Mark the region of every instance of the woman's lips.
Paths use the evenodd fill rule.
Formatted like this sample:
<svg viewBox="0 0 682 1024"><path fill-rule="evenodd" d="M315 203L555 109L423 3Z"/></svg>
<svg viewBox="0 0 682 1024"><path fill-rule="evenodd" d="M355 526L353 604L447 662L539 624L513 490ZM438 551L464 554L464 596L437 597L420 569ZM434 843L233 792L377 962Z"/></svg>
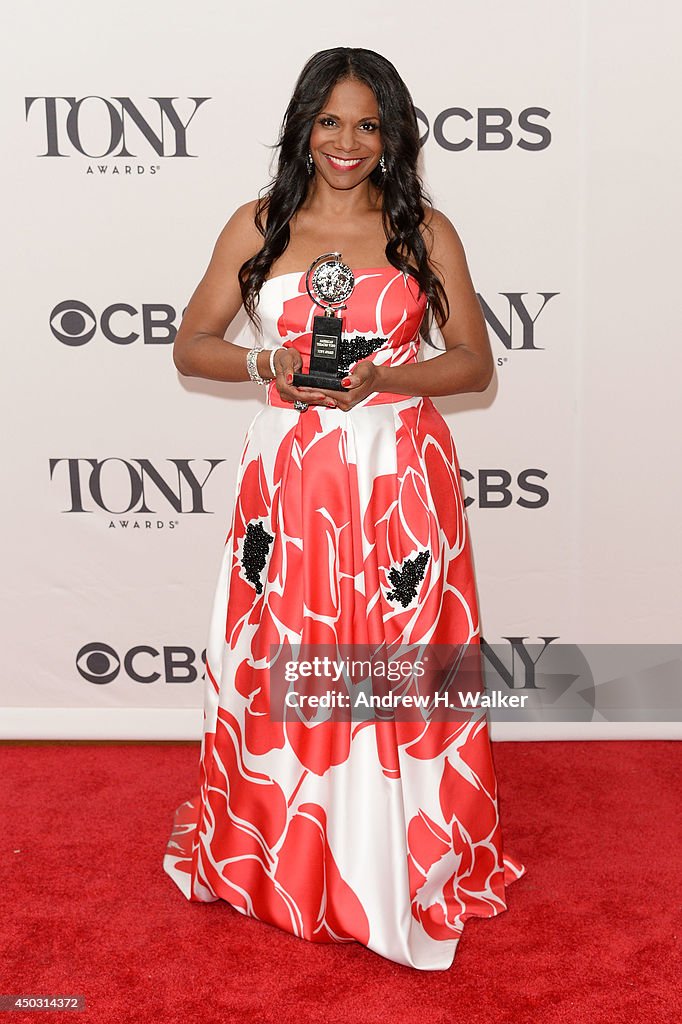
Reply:
<svg viewBox="0 0 682 1024"><path fill-rule="evenodd" d="M333 158L330 154L323 154L334 169L342 172L352 170L359 166L366 158L360 158L354 159L350 162L341 161L337 158Z"/></svg>

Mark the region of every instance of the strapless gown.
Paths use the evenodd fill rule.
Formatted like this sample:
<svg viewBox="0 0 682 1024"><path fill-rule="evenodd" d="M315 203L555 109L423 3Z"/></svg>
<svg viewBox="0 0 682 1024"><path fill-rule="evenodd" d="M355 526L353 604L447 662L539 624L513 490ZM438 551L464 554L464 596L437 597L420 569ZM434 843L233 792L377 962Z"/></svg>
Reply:
<svg viewBox="0 0 682 1024"><path fill-rule="evenodd" d="M265 404L248 427L238 471L234 508L219 570L206 650L204 723L196 795L178 806L162 866L189 901L224 901L243 914L313 942L358 942L387 959L422 970L442 970L451 966L467 917L491 918L506 910L506 886L526 873L526 867L503 849L496 780L485 711L472 713L463 721L344 721L270 715L270 659L278 644L479 644L479 619L469 531L453 437L430 398L376 392L348 412L315 406L299 413L269 384ZM390 267L355 269L356 285L344 314L344 368L365 357L389 365L415 363L420 352L419 329L426 303L414 278ZM306 292L304 272L275 275L262 287L259 305L265 347L296 346L307 370L313 317L320 312Z"/></svg>

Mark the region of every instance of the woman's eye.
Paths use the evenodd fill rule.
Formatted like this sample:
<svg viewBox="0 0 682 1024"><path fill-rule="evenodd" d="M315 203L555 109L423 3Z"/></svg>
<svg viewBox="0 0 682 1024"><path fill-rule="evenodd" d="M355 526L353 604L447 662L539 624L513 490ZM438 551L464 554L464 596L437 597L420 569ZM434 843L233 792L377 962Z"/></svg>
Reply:
<svg viewBox="0 0 682 1024"><path fill-rule="evenodd" d="M378 125L374 123L370 122L366 122L360 127L367 128L371 131L375 131L378 130Z"/></svg>
<svg viewBox="0 0 682 1024"><path fill-rule="evenodd" d="M324 125L329 122L334 123L335 123L333 119L328 117L324 117L319 120L320 124Z"/></svg>

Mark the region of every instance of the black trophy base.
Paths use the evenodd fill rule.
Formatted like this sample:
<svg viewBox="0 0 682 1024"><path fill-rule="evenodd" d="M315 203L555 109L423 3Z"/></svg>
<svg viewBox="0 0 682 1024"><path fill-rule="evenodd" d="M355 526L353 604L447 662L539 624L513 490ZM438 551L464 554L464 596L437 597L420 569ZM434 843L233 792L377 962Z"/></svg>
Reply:
<svg viewBox="0 0 682 1024"><path fill-rule="evenodd" d="M295 372L293 375L293 386L298 387L320 388L337 391L347 391L348 389L342 385L341 381L338 377L321 373L306 374Z"/></svg>

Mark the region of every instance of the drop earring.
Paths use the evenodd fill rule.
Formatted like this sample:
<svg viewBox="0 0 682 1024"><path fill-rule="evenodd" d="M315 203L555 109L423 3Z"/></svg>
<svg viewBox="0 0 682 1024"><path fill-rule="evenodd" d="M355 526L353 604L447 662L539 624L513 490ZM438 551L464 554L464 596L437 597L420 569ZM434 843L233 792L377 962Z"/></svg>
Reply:
<svg viewBox="0 0 682 1024"><path fill-rule="evenodd" d="M311 152L309 150L306 163L307 169L309 176L312 176L314 172L314 164Z"/></svg>
<svg viewBox="0 0 682 1024"><path fill-rule="evenodd" d="M385 175L386 171L386 164L385 159L383 153L382 154L379 161L379 167L380 167L383 174Z"/></svg>

